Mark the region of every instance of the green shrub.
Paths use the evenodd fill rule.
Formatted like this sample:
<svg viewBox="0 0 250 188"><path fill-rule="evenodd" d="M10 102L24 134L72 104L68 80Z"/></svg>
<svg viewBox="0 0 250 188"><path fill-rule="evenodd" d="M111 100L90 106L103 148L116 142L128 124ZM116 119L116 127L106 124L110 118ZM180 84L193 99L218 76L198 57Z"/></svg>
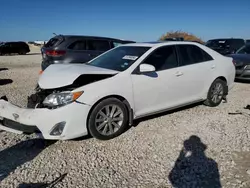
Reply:
<svg viewBox="0 0 250 188"><path fill-rule="evenodd" d="M165 40L167 38L175 38L180 37L184 38L185 41L194 41L204 44L204 41L200 38L196 36L191 33L179 31L172 31L168 32L165 34L161 36L159 40Z"/></svg>

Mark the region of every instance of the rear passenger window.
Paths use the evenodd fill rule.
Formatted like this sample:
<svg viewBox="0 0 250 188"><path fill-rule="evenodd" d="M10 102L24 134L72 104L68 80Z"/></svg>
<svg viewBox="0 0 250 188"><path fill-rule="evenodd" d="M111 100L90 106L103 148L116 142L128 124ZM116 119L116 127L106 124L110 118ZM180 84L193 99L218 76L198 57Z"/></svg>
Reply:
<svg viewBox="0 0 250 188"><path fill-rule="evenodd" d="M86 50L86 41L80 40L73 42L68 48L68 49L75 50Z"/></svg>
<svg viewBox="0 0 250 188"><path fill-rule="evenodd" d="M212 60L213 58L203 50L197 46L193 45L178 45L180 60L180 64L183 66L192 64L199 63Z"/></svg>
<svg viewBox="0 0 250 188"><path fill-rule="evenodd" d="M87 50L100 51L106 51L110 49L110 46L109 41L105 40L89 40L87 43Z"/></svg>
<svg viewBox="0 0 250 188"><path fill-rule="evenodd" d="M49 47L54 47L62 43L64 39L63 37L59 36L52 38L46 43L44 47L48 48Z"/></svg>

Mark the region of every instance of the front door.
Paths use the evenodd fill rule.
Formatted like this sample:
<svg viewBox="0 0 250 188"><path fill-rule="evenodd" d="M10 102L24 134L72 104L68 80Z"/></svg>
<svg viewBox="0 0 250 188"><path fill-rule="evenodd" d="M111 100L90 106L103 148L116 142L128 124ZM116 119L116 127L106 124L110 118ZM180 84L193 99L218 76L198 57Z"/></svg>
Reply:
<svg viewBox="0 0 250 188"><path fill-rule="evenodd" d="M157 49L150 54L142 63L149 64L154 66L156 70L155 72L147 73L133 73L131 74L133 86L134 99L135 107L135 115L138 117L146 115L170 108L176 106L180 104L182 100L181 97L184 95L179 95L182 91L184 79L185 79L183 75L178 71L178 64L175 47L173 46L165 46Z"/></svg>

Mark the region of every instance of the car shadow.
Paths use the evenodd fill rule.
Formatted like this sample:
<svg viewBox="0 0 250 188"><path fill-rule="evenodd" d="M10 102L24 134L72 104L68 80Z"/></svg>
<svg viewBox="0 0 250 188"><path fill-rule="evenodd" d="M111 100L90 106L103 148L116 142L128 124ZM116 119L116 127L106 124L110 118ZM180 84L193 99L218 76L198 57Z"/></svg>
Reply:
<svg viewBox="0 0 250 188"><path fill-rule="evenodd" d="M158 74L155 72L144 72L146 73L143 73L141 74L149 77L156 78L158 77Z"/></svg>
<svg viewBox="0 0 250 188"><path fill-rule="evenodd" d="M4 71L9 70L8 68L0 68L0 71Z"/></svg>
<svg viewBox="0 0 250 188"><path fill-rule="evenodd" d="M1 86L13 83L13 80L11 79L0 79L0 86Z"/></svg>
<svg viewBox="0 0 250 188"><path fill-rule="evenodd" d="M250 84L250 80L246 80L236 79L235 80L234 82L239 83L241 83Z"/></svg>
<svg viewBox="0 0 250 188"><path fill-rule="evenodd" d="M169 174L168 178L171 183L173 187L178 188L190 187L201 188L199 187L206 188L221 188L220 176L218 168L218 165L213 159L209 158L205 155L205 151L207 147L201 140L198 136L192 135L189 139L184 141L183 145L183 149L181 150L173 168Z"/></svg>
<svg viewBox="0 0 250 188"><path fill-rule="evenodd" d="M152 115L150 115L145 117L139 118L135 120L134 119L133 126L135 127L140 123L144 121L147 121L148 120L157 118L163 116L177 112L184 110L185 110L196 107L204 104L202 103L204 102L200 102L192 104L182 107L171 110L166 111Z"/></svg>
<svg viewBox="0 0 250 188"><path fill-rule="evenodd" d="M3 85L5 85L13 83L13 80L11 79L0 79L0 86ZM8 68L0 68L0 71L4 71L9 70Z"/></svg>
<svg viewBox="0 0 250 188"><path fill-rule="evenodd" d="M28 140L22 141L13 146L0 151L0 182L7 177L8 177L11 172L14 172L15 169L23 164L32 160L47 147L55 143L57 141L49 141L41 139L32 139Z"/></svg>
<svg viewBox="0 0 250 188"><path fill-rule="evenodd" d="M88 135L79 137L77 138L72 139L72 141L80 141L87 140L93 138L89 133Z"/></svg>

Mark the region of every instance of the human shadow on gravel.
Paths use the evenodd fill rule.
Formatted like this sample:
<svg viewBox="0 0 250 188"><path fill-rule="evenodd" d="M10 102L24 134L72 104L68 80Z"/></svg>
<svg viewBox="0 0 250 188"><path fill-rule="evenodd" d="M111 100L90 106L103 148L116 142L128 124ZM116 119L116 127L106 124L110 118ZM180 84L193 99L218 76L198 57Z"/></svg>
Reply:
<svg viewBox="0 0 250 188"><path fill-rule="evenodd" d="M250 80L247 80L235 79L235 82L238 83L246 84L250 84Z"/></svg>
<svg viewBox="0 0 250 188"><path fill-rule="evenodd" d="M13 80L11 79L0 79L0 86L9 84L13 82ZM4 71L8 70L8 68L0 68L0 71Z"/></svg>
<svg viewBox="0 0 250 188"><path fill-rule="evenodd" d="M200 138L194 135L192 135L188 140L184 141L184 146L179 155L175 163L174 167L171 171L168 177L173 187L178 188L190 187L199 188L221 188L220 177L217 163L212 159L206 157L205 152L207 148L205 144L201 142Z"/></svg>
<svg viewBox="0 0 250 188"><path fill-rule="evenodd" d="M28 140L22 141L13 146L0 151L0 182L7 177L11 172L15 171L15 169L23 164L32 160L41 152L46 148L51 145L55 143L55 141L49 141L41 139L32 139Z"/></svg>

